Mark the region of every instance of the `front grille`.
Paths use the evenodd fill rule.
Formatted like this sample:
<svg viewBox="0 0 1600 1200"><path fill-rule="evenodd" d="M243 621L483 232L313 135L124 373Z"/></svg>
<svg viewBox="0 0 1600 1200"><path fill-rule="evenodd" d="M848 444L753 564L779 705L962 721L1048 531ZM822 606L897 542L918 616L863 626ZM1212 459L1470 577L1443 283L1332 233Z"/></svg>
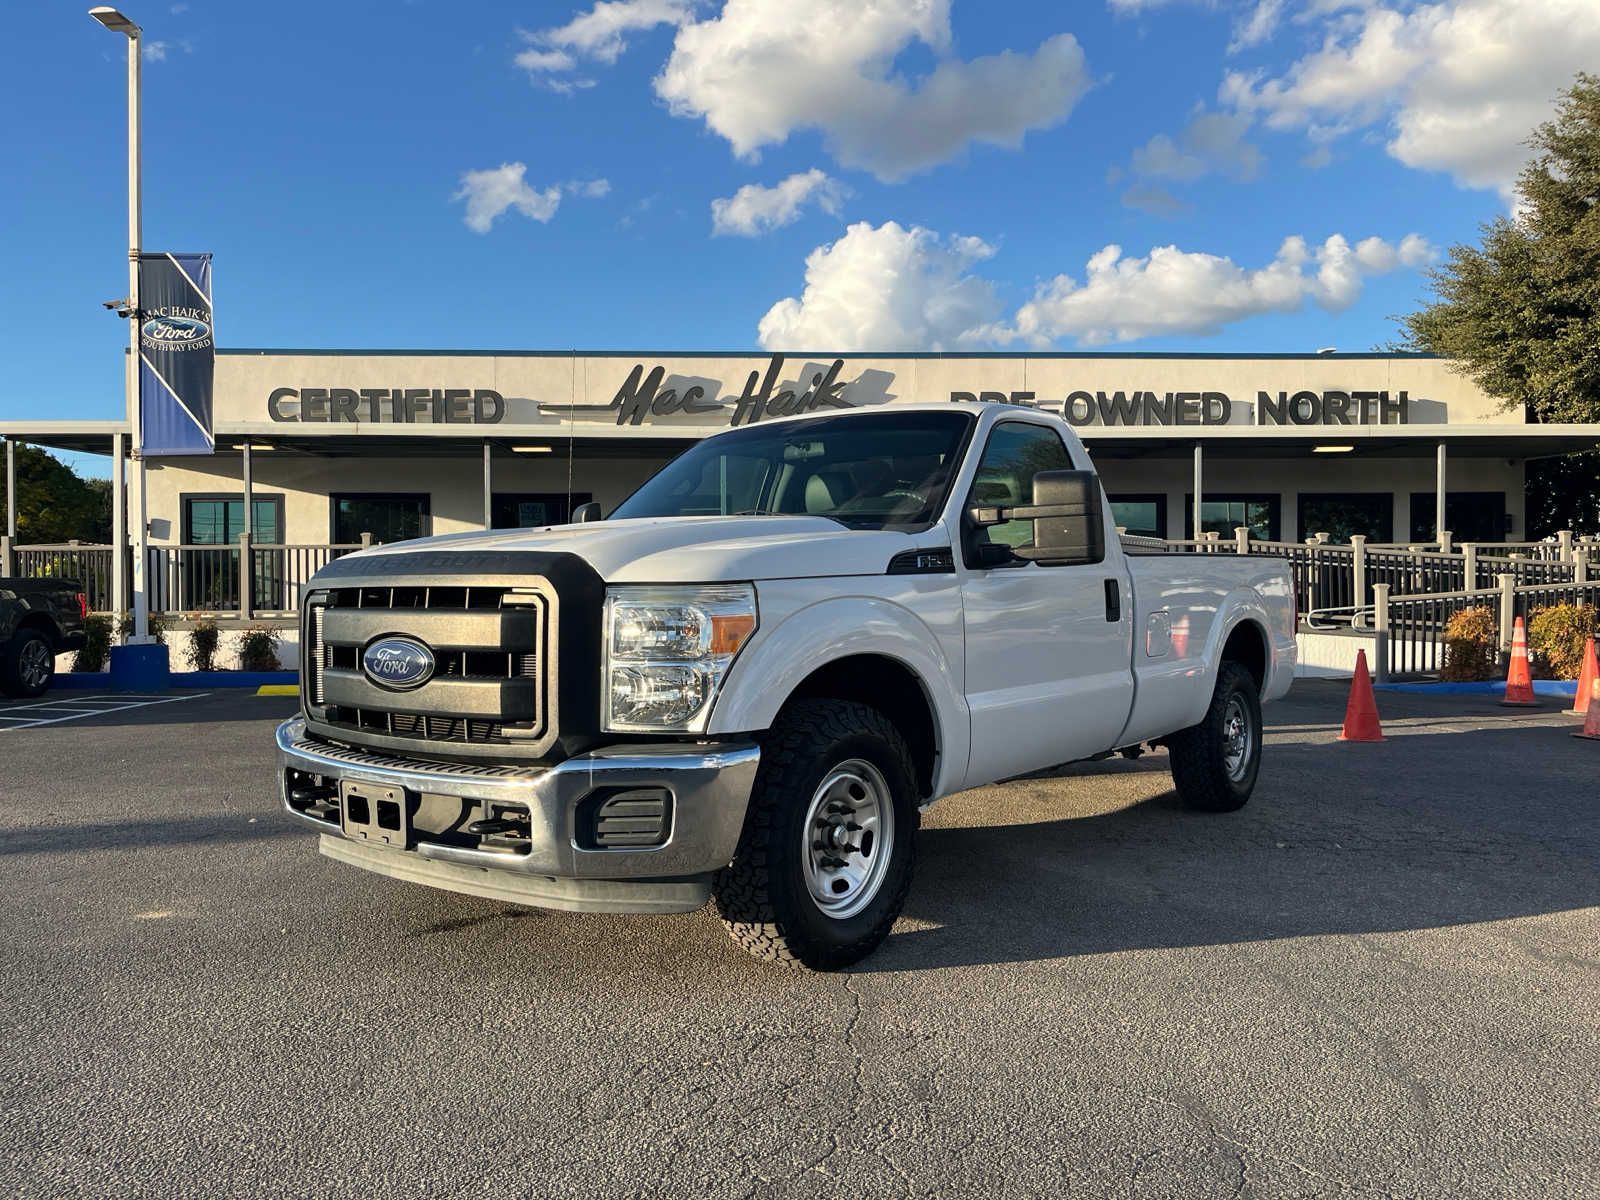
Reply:
<svg viewBox="0 0 1600 1200"><path fill-rule="evenodd" d="M507 746L526 750L550 733L546 661L551 642L553 600L545 590L525 585L463 586L405 582L392 585L335 587L316 591L308 598L305 621L307 717L316 725L361 744L449 748ZM427 645L434 657L434 671L424 684L409 690L391 690L365 676L362 655L374 639L405 636Z"/></svg>

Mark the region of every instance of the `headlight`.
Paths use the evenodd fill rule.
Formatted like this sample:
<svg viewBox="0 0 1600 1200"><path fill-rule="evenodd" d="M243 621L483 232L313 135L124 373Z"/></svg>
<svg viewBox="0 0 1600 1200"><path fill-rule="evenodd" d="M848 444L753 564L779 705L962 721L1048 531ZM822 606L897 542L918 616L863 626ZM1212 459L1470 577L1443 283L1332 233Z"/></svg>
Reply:
<svg viewBox="0 0 1600 1200"><path fill-rule="evenodd" d="M730 664L758 625L755 594L751 584L677 587L616 587L608 589L605 618L605 649L602 684L605 729L615 731L703 732L715 695Z"/></svg>

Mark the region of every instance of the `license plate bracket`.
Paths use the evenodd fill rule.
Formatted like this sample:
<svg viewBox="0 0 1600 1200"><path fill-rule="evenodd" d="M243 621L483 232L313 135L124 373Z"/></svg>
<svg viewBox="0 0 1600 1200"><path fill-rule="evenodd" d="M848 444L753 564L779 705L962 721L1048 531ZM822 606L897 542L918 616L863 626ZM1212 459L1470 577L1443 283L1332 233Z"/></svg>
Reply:
<svg viewBox="0 0 1600 1200"><path fill-rule="evenodd" d="M341 780L339 786L342 830L351 838L397 849L407 849L410 844L410 816L405 789L359 780Z"/></svg>

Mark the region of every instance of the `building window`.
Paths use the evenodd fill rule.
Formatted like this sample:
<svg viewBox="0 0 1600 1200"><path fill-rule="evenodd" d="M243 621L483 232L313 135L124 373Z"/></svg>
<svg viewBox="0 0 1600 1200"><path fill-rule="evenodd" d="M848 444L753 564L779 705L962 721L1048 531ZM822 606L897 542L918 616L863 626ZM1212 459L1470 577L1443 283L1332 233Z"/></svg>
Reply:
<svg viewBox="0 0 1600 1200"><path fill-rule="evenodd" d="M386 544L431 535L431 499L429 494L371 494L336 494L331 497L332 515L331 527L332 541L337 544L354 544L360 542L364 533L370 533L374 542Z"/></svg>
<svg viewBox="0 0 1600 1200"><path fill-rule="evenodd" d="M1394 498L1392 493L1300 493L1298 501L1298 529L1302 540L1326 532L1334 543L1349 543L1353 536L1360 535L1375 543L1392 542L1394 534L1393 510Z"/></svg>
<svg viewBox="0 0 1600 1200"><path fill-rule="evenodd" d="M165 609L237 610L242 589L238 539L244 531L244 499L242 495L181 496L182 545L173 557L162 559L149 584L152 605ZM285 609L284 551L256 549L252 553L252 606L260 611ZM283 543L283 501L281 495L252 496L253 523L252 536L255 547Z"/></svg>
<svg viewBox="0 0 1600 1200"><path fill-rule="evenodd" d="M1506 511L1506 496L1504 492L1446 492L1446 522L1455 543L1472 541L1499 542L1505 540L1510 531L1510 519ZM1411 495L1411 541L1426 542L1437 540L1435 528L1436 492L1418 492Z"/></svg>
<svg viewBox="0 0 1600 1200"><path fill-rule="evenodd" d="M1246 526L1254 540L1279 541L1281 526L1281 500L1279 496L1266 494L1206 494L1202 501L1201 521L1204 533L1215 532L1225 537L1232 537L1237 526ZM1185 520L1186 538L1194 538L1193 523L1193 494L1188 494L1185 504Z"/></svg>
<svg viewBox="0 0 1600 1200"><path fill-rule="evenodd" d="M1166 495L1158 494L1125 495L1117 494L1108 497L1114 516L1114 525L1131 535L1149 537L1166 538Z"/></svg>
<svg viewBox="0 0 1600 1200"><path fill-rule="evenodd" d="M240 496L185 496L182 501L183 543L190 545L235 545L244 530L244 497ZM256 543L272 544L282 542L282 498L277 496L255 496L253 500L253 538Z"/></svg>
<svg viewBox="0 0 1600 1200"><path fill-rule="evenodd" d="M497 529L533 528L570 522L572 509L591 500L591 493L571 493L559 492L555 493L494 493L491 504L491 527Z"/></svg>

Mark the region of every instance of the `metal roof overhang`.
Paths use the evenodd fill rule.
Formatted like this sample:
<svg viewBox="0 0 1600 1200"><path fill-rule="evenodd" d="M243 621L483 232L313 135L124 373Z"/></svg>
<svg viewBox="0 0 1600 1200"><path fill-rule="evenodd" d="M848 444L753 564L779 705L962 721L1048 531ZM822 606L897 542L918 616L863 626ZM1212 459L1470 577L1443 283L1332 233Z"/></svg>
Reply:
<svg viewBox="0 0 1600 1200"><path fill-rule="evenodd" d="M1282 427L1218 426L1081 427L1078 431L1094 456L1109 459L1190 457L1196 444L1212 459L1353 458L1413 458L1430 456L1441 442L1452 456L1525 460L1600 448L1600 425L1479 424ZM612 458L662 458L681 452L688 444L716 430L655 426L648 431L613 427L571 436L549 426L487 426L445 433L429 426L365 428L357 432L304 432L301 425L250 423L217 430L218 454L233 455L247 442L261 451L322 457L477 457L486 441L498 451L526 447L550 447L528 458L577 455ZM53 449L110 455L115 433L127 433L126 421L12 421L0 423L0 437ZM1352 446L1348 453L1319 453L1317 447Z"/></svg>

